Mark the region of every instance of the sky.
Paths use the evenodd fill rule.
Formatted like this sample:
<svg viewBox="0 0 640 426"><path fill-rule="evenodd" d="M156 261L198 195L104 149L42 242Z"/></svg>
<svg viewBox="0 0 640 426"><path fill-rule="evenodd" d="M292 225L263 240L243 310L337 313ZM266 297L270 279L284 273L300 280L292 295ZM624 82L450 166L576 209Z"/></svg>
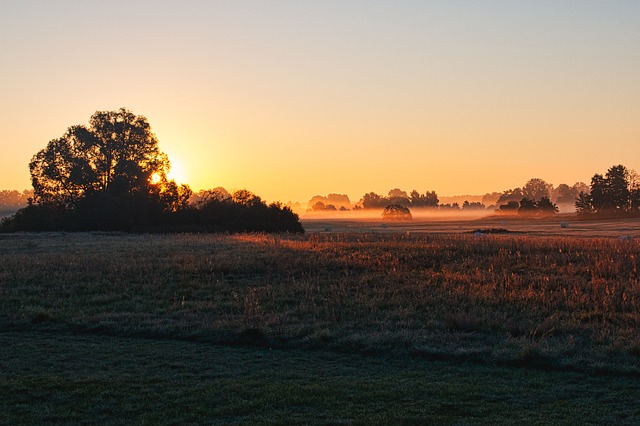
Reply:
<svg viewBox="0 0 640 426"><path fill-rule="evenodd" d="M368 191L386 194L391 188L436 192L440 195L481 194L521 186L534 176L555 184L584 181L618 163L640 170L640 2L636 0L471 1L285 0L260 1L122 0L0 0L0 189L30 189L28 164L32 156L72 125L86 124L94 111L126 108L147 118L175 169L174 177L196 190L217 187L250 190L269 201L308 201L312 196L344 192L355 202Z"/></svg>

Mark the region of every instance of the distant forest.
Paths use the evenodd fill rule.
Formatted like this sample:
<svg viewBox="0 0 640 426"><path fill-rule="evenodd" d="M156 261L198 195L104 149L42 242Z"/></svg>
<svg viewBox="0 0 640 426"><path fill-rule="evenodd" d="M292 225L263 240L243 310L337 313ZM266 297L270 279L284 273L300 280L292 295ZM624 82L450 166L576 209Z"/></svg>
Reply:
<svg viewBox="0 0 640 426"><path fill-rule="evenodd" d="M556 187L540 178L532 178L522 186L500 192L487 193L482 196L472 197L480 200L466 200L461 202L441 203L436 191L427 191L423 194L414 189L409 193L398 188L390 190L386 196L371 192L364 194L358 202L352 204L348 196L344 194L330 194L326 196L316 195L309 200L307 212L334 212L356 210L384 209L390 206L401 206L408 209L416 208L444 212L483 211L489 214L516 214L532 216L552 215L561 212L575 212L582 217L612 217L640 215L640 178L638 174L622 165L618 165L610 167L605 175L595 174L590 185L579 181L572 185L560 184Z"/></svg>
<svg viewBox="0 0 640 426"><path fill-rule="evenodd" d="M589 186L580 182L573 185L561 184L555 188L550 184L539 178L532 178L522 188L518 187L500 192L487 193L482 196L470 196L462 201L442 203L436 191L427 191L423 194L414 189L408 193L398 188L390 190L386 196L371 192L364 194L358 202L352 204L346 194L330 194L326 197L320 196L313 197L309 202L308 212L383 209L390 205L398 205L408 208L416 208L450 212L463 211L483 211L493 213L517 213L524 199L522 214L526 212L528 207L532 204L543 211L557 212L561 208L566 211L575 211L575 202L581 192L590 192ZM460 199L465 197L446 197L450 199Z"/></svg>

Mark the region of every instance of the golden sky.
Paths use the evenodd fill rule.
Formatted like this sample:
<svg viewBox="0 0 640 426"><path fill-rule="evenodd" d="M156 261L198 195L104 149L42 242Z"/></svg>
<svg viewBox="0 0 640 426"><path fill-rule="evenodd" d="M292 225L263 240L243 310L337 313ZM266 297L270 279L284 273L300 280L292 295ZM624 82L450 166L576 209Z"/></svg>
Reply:
<svg viewBox="0 0 640 426"><path fill-rule="evenodd" d="M126 108L147 117L164 150L176 166L176 178L186 180L194 188L248 189L270 201L308 201L314 194L347 193L354 202L370 190L384 194L391 188L434 190L440 195L479 194L521 186L531 177L540 177L555 185L583 181L617 163L640 169L640 1L403 1L163 1L23 0L3 3L0 18L0 189L23 189L31 187L27 165L32 156L73 124L86 124L93 111Z"/></svg>

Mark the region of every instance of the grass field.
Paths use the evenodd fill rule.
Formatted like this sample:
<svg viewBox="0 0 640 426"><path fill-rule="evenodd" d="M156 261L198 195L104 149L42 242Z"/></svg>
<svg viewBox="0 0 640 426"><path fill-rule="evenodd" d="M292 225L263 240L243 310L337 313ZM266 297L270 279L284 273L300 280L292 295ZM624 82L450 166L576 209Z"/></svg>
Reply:
<svg viewBox="0 0 640 426"><path fill-rule="evenodd" d="M0 421L4 424L390 424L545 424L553 425L590 424L637 424L640 413L637 403L640 386L635 379L477 365L428 362L413 358L379 356L365 357L320 351L280 350L229 347L168 339L148 339L105 336L22 332L0 334L0 343L5 350L0 351Z"/></svg>
<svg viewBox="0 0 640 426"><path fill-rule="evenodd" d="M442 230L427 234L416 230L397 232L382 231L312 232L304 236L222 235L22 234L0 235L0 375L0 424L85 423L210 423L376 424L428 422L469 424L526 422L540 424L606 423L633 424L640 422L640 382L640 285L638 278L639 241L629 238L548 235L544 233L480 234ZM634 221L626 221L624 235L633 235ZM470 230L490 228L475 222Z"/></svg>
<svg viewBox="0 0 640 426"><path fill-rule="evenodd" d="M454 214L416 215L412 221L406 222L383 222L379 213L366 214L355 212L342 212L341 214L327 215L308 215L303 221L304 226L307 231L313 233L333 232L380 233L392 233L405 232L439 234L444 234L472 232L478 229L505 229L513 233L525 234L531 236L594 237L614 237L627 236L640 237L640 219L632 219L583 220L579 218L574 214L560 214L548 217L532 218L522 218L517 215L491 216L486 216Z"/></svg>

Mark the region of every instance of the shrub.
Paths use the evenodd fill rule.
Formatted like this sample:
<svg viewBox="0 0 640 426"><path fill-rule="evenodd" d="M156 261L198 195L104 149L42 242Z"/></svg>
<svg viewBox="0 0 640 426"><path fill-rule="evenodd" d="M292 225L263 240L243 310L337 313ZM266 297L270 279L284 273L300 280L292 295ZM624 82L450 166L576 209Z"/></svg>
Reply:
<svg viewBox="0 0 640 426"><path fill-rule="evenodd" d="M397 204L393 204L386 207L382 213L382 219L390 221L408 221L412 220L412 216L410 211L407 207Z"/></svg>

